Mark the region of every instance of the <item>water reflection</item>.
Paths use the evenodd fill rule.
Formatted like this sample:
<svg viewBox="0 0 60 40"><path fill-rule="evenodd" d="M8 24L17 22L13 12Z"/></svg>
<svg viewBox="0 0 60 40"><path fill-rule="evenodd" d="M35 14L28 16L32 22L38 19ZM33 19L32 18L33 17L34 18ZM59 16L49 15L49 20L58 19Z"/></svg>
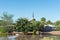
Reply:
<svg viewBox="0 0 60 40"><path fill-rule="evenodd" d="M11 36L5 37L0 37L0 40L60 40L60 36L50 35L41 35L43 36L37 35L20 35L19 37L15 36Z"/></svg>
<svg viewBox="0 0 60 40"><path fill-rule="evenodd" d="M41 35L43 36L37 35L22 35L24 36L20 35L17 39L18 40L60 40L60 36L50 35L51 36L47 35Z"/></svg>
<svg viewBox="0 0 60 40"><path fill-rule="evenodd" d="M6 37L0 37L0 40L6 40Z"/></svg>
<svg viewBox="0 0 60 40"><path fill-rule="evenodd" d="M8 36L8 38L7 36L8 40L16 40L16 37L18 36Z"/></svg>

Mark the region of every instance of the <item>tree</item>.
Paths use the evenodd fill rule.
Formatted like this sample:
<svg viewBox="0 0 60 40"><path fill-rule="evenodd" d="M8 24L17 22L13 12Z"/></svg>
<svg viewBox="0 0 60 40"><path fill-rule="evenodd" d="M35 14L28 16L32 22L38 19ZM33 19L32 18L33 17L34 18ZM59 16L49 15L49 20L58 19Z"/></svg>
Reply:
<svg viewBox="0 0 60 40"><path fill-rule="evenodd" d="M7 25L7 21L1 20L0 21L0 26L6 26Z"/></svg>
<svg viewBox="0 0 60 40"><path fill-rule="evenodd" d="M37 21L33 21L32 24L33 30L36 30L37 25Z"/></svg>
<svg viewBox="0 0 60 40"><path fill-rule="evenodd" d="M60 21L56 21L55 24L56 25L60 25Z"/></svg>
<svg viewBox="0 0 60 40"><path fill-rule="evenodd" d="M13 18L12 20L13 15L8 14L7 12L3 12L3 14L0 18L1 18L0 22L0 26L2 26L6 29L4 30L8 30L6 32L10 31L8 29L8 25L11 25L9 26L13 25Z"/></svg>
<svg viewBox="0 0 60 40"><path fill-rule="evenodd" d="M42 17L40 22L42 23L40 24L46 24L46 18Z"/></svg>
<svg viewBox="0 0 60 40"><path fill-rule="evenodd" d="M28 32L29 24L29 23L28 19L24 18L19 18L17 21L16 26L16 30L20 32L25 32L23 33Z"/></svg>
<svg viewBox="0 0 60 40"><path fill-rule="evenodd" d="M50 24L51 24L53 23L49 20L45 23Z"/></svg>
<svg viewBox="0 0 60 40"><path fill-rule="evenodd" d="M57 32L58 31L60 31L60 21L57 21L54 23L56 27Z"/></svg>
<svg viewBox="0 0 60 40"><path fill-rule="evenodd" d="M29 32L29 31L34 33L35 35L36 33L36 31L38 31L40 27L39 24L40 26L40 22L35 20L32 20L28 21L28 19L24 18L19 18L17 21L16 26L16 30L19 32Z"/></svg>
<svg viewBox="0 0 60 40"><path fill-rule="evenodd" d="M32 19L30 22L31 23L30 27L33 33L33 34L37 34L35 33L40 30L40 22Z"/></svg>
<svg viewBox="0 0 60 40"><path fill-rule="evenodd" d="M59 31L60 31L60 25L56 25L56 30Z"/></svg>
<svg viewBox="0 0 60 40"><path fill-rule="evenodd" d="M41 19L41 21L46 22L46 20L43 16Z"/></svg>
<svg viewBox="0 0 60 40"><path fill-rule="evenodd" d="M3 12L3 15L1 17L2 20L6 21L7 24L12 24L13 20L12 17L14 16L7 13L8 12Z"/></svg>
<svg viewBox="0 0 60 40"><path fill-rule="evenodd" d="M40 22L40 26L39 24L40 27L39 30L41 31L43 29L45 24L46 24L46 18L42 17Z"/></svg>

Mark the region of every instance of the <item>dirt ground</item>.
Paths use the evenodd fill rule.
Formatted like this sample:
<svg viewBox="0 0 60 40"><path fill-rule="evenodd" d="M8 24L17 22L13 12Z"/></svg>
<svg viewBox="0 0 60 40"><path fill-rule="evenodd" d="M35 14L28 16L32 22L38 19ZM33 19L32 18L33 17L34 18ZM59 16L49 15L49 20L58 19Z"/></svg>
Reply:
<svg viewBox="0 0 60 40"><path fill-rule="evenodd" d="M60 31L53 31L49 32L44 32L45 34L49 34L47 33L54 35L60 35Z"/></svg>

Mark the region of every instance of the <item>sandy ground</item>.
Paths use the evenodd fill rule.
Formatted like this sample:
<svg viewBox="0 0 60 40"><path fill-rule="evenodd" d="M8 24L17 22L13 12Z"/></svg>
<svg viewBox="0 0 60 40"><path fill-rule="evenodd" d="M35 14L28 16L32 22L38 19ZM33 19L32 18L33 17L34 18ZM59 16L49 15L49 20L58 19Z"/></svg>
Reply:
<svg viewBox="0 0 60 40"><path fill-rule="evenodd" d="M47 33L54 35L60 35L60 31L53 31L49 32L43 32L47 34L49 34Z"/></svg>
<svg viewBox="0 0 60 40"><path fill-rule="evenodd" d="M52 31L50 32L43 32L41 33L49 34L56 35L60 35L60 31ZM21 32L16 32L16 34L24 34ZM31 32L27 32L31 34L33 33Z"/></svg>

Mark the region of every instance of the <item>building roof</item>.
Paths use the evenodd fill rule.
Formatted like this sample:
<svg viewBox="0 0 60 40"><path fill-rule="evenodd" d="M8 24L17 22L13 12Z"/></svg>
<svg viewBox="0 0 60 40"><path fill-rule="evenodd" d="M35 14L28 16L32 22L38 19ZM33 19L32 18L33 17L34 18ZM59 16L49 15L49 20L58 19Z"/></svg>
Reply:
<svg viewBox="0 0 60 40"><path fill-rule="evenodd" d="M55 25L47 24L49 25L44 25L44 26L55 27Z"/></svg>

